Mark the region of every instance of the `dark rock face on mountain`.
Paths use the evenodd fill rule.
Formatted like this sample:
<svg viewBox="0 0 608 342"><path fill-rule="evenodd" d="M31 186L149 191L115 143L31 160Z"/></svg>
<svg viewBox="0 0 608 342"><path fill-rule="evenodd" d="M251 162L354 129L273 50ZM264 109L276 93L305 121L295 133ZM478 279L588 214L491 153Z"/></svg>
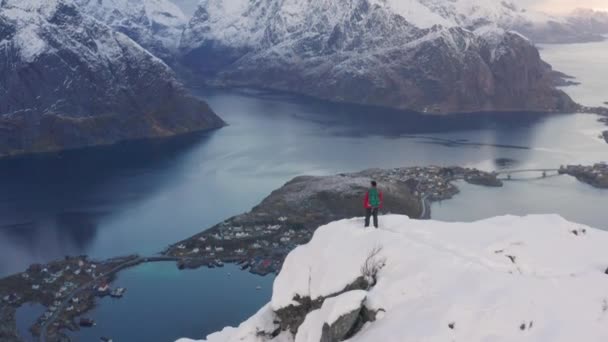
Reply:
<svg viewBox="0 0 608 342"><path fill-rule="evenodd" d="M272 0L261 2L237 1L238 5L227 7L214 0L203 3L184 32L181 45L184 63L201 74L213 77L216 84L260 87L294 92L331 100L435 113L494 111L522 111L567 112L576 107L565 93L554 88L551 68L541 60L538 51L528 40L517 34L483 26L471 31L451 22L429 9L409 15L393 1L364 0L327 2L321 1L295 1L289 6ZM334 13L331 18L324 13Z"/></svg>
<svg viewBox="0 0 608 342"><path fill-rule="evenodd" d="M0 67L0 156L51 151L114 143L125 140L171 136L178 134L221 127L224 123L205 103L189 95L177 81L168 67L125 35L117 32L93 18L83 14L69 1L3 0L0 9L0 54L4 57Z"/></svg>

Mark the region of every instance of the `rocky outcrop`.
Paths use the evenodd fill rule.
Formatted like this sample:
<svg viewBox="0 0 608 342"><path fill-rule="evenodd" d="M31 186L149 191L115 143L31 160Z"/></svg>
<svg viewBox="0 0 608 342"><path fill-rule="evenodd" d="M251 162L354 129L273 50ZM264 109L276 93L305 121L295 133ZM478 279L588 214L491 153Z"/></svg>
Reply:
<svg viewBox="0 0 608 342"><path fill-rule="evenodd" d="M125 35L82 13L69 0L31 1L4 0L0 8L0 52L4 59L0 66L0 157L17 154L52 151L98 145L111 144L125 140L163 137L221 127L224 123L205 103L189 95L182 85L175 79L169 67Z"/></svg>
<svg viewBox="0 0 608 342"><path fill-rule="evenodd" d="M238 6L226 6L218 1L208 1L203 3L185 30L181 45L182 61L200 74L212 77L214 84L249 86L288 91L330 100L434 113L505 111L567 112L576 107L566 94L554 87L550 66L542 61L537 50L529 41L518 34L482 25L480 21L464 21L442 16L441 8L421 4L410 12L392 1L357 0L353 1L295 1L289 7L274 0L255 4L240 0ZM323 13L335 13L330 20Z"/></svg>
<svg viewBox="0 0 608 342"><path fill-rule="evenodd" d="M491 187L501 187L505 184L498 178L496 173L492 173L484 172L477 170L473 170L465 173L464 178L465 181L471 184L486 186Z"/></svg>
<svg viewBox="0 0 608 342"><path fill-rule="evenodd" d="M608 144L608 130L606 132L605 130L602 134L604 139Z"/></svg>
<svg viewBox="0 0 608 342"><path fill-rule="evenodd" d="M281 331L289 331L295 335L305 320L309 313L321 309L327 300L333 298L338 298L345 294L355 294L358 304L348 312L343 314L340 318L331 324L323 325L323 329L328 337L336 338L334 337L344 338L354 326L357 318L362 310L365 297L365 291L369 289L369 284L361 277L355 280L347 286L340 292L313 299L309 297L303 297L297 296L293 298L294 304L276 310L275 313L278 319L278 324Z"/></svg>

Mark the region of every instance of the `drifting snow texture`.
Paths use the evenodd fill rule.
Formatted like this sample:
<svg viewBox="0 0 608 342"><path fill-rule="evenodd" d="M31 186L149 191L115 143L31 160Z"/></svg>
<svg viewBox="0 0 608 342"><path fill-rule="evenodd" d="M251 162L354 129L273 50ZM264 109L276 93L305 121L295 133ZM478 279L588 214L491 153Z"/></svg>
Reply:
<svg viewBox="0 0 608 342"><path fill-rule="evenodd" d="M273 311L294 304L294 296L318 298L336 293L359 277L361 266L374 248L383 247L379 257L386 258L386 266L378 273L378 283L368 292L365 304L371 310L384 309L375 322L369 323L349 341L360 342L395 341L483 341L502 342L525 341L570 342L574 341L599 342L608 340L608 277L604 272L608 264L608 233L566 221L557 215L520 217L506 216L470 223L448 223L412 220L402 216L383 216L380 230L362 229L362 219L344 220L319 228L309 244L298 248L289 255L275 283L271 304L239 327L209 336L208 342L265 341L290 341L288 334L284 333L278 338L256 336L257 331L274 331L271 322L275 319ZM312 324L299 327L307 329Z"/></svg>

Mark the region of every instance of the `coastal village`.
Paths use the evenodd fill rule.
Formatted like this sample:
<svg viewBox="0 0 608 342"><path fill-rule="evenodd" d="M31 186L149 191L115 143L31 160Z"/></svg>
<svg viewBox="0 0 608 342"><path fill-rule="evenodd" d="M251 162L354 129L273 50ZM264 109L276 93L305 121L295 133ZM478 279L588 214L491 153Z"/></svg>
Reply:
<svg viewBox="0 0 608 342"><path fill-rule="evenodd" d="M25 303L39 303L47 309L30 329L34 336L46 335L44 341L61 341L66 339L65 330L75 330L96 324L93 320L86 318L86 313L94 307L97 297L106 296L121 297L127 289L110 287L117 271L146 262L161 261L175 261L180 269L192 269L202 267L216 268L228 263L237 264L242 269L262 276L279 272L286 255L299 245L309 242L317 227L336 220L361 216L362 199L371 179L377 180L385 195L384 213L399 213L423 219L430 217L430 203L450 199L460 191L454 183L458 180L481 186L498 187L503 185L498 173L468 168L431 166L388 169L376 169L355 173L321 177L298 177L274 192L249 212L228 219L192 237L170 246L157 257L141 257L135 255L103 261L93 261L84 256L70 257L43 265L31 265L26 271L0 280L0 338L4 341L20 341L16 331L15 310ZM581 181L600 188L608 188L608 165L602 163L591 166L563 166L558 173L572 175Z"/></svg>
<svg viewBox="0 0 608 342"><path fill-rule="evenodd" d="M588 184L597 188L608 189L608 164L604 163L597 163L590 166L578 165L574 165L562 166L559 170L559 174L567 174L572 176L576 178L580 181Z"/></svg>
<svg viewBox="0 0 608 342"><path fill-rule="evenodd" d="M103 262L89 260L86 256L67 257L63 260L52 262L48 264L33 264L24 272L0 280L0 321L4 323L0 327L0 336L2 341L19 341L18 337L11 327L15 325L15 312L17 308L26 303L38 303L47 308L30 329L34 336L40 336L43 327L47 330L46 334L54 340L60 340L62 336L61 331L66 329L71 331L95 324L92 320L80 316L90 310L95 304L95 297L110 296L120 298L126 290L121 288L111 289L109 285L113 279L113 271L121 265L135 258L135 256L111 259ZM72 294L83 288L77 296Z"/></svg>

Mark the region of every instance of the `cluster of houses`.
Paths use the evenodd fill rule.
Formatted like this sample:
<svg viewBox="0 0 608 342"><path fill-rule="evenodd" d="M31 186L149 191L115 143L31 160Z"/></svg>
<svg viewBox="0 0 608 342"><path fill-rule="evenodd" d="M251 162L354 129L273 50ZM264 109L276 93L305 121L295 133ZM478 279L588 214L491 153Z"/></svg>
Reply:
<svg viewBox="0 0 608 342"><path fill-rule="evenodd" d="M85 256L71 258L67 257L63 260L44 265L36 264L30 266L27 271L9 278L10 288L14 293L3 297L2 302L18 306L25 302L34 302L45 303L46 310L38 319L36 324L41 325L57 315L75 315L88 305L87 298L70 297L75 290L87 282L104 279L104 273L113 267L112 263L97 263L89 261ZM121 297L126 289L118 288L112 291L108 290L108 294L114 297ZM95 294L95 290L89 294ZM84 296L89 295L85 292Z"/></svg>
<svg viewBox="0 0 608 342"><path fill-rule="evenodd" d="M447 168L436 166L431 166L427 167L397 168L380 172L384 173L379 175L378 179L384 178L384 179L400 181L411 185L411 189L415 196L422 198L428 198L432 200L439 200L451 197L457 192L456 187L450 183L458 173L462 173L463 170L452 168Z"/></svg>
<svg viewBox="0 0 608 342"><path fill-rule="evenodd" d="M199 266L205 265L212 268L224 266L222 261L236 262L243 270L248 269L253 273L264 275L278 271L285 256L298 245L310 239L312 232L304 229L294 229L289 225L287 217L283 216L264 224L260 223L242 224L229 220L219 225L212 231L204 233L198 237L174 246L171 255L187 258L200 259Z"/></svg>
<svg viewBox="0 0 608 342"><path fill-rule="evenodd" d="M580 180L593 186L600 188L608 188L608 163L598 163L590 166L578 165L572 165L564 166L560 167L559 172L561 174L568 174L575 177Z"/></svg>

